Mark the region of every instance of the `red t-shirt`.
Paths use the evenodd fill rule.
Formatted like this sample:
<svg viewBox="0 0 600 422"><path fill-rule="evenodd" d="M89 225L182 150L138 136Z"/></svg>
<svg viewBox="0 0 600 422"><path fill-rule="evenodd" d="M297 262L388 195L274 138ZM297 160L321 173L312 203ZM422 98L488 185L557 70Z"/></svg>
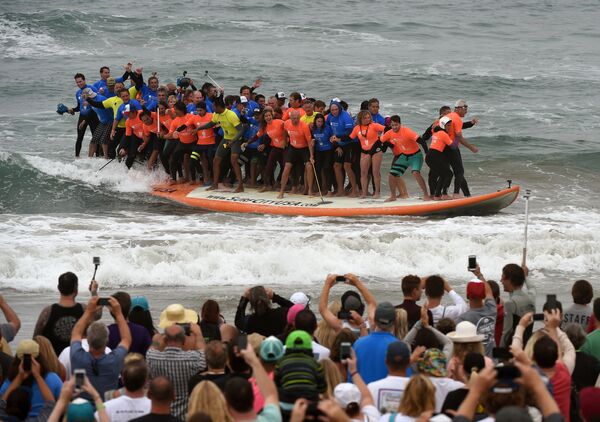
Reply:
<svg viewBox="0 0 600 422"><path fill-rule="evenodd" d="M571 390L571 377L567 368L562 362L557 362L555 368L555 373L550 380L553 387L553 395L561 413L567 422L570 422L570 418Z"/></svg>
<svg viewBox="0 0 600 422"><path fill-rule="evenodd" d="M409 155L414 154L419 151L419 144L416 142L419 137L413 130L405 126L401 126L399 131L397 132L390 130L381 137L381 142L390 142L393 146L393 153L395 157L401 154Z"/></svg>
<svg viewBox="0 0 600 422"><path fill-rule="evenodd" d="M290 144L293 148L299 149L307 147L312 137L309 126L305 122L299 121L297 125L294 125L290 119L284 123L284 130L288 133Z"/></svg>

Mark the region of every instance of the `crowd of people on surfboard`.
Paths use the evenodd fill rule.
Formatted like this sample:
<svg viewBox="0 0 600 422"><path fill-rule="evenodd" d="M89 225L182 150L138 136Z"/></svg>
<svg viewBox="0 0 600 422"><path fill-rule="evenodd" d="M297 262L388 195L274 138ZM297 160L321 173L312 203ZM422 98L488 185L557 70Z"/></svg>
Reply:
<svg viewBox="0 0 600 422"><path fill-rule="evenodd" d="M71 271L58 276L59 301L42 308L30 338L20 340L13 355L10 344L22 327L17 311L0 294L0 308L7 322L0 323L0 421L126 422L169 421L246 421L277 422L284 421L377 422L506 421L595 422L600 414L600 301L588 280L578 280L571 286L573 304L564 308L554 295L548 295L542 309L536 308L536 289L525 266L505 264L498 283L485 278L476 262L462 296L444 277L407 275L397 282L404 301L394 306L394 294L378 302L366 281L353 274L328 274L316 301L300 290L287 298L262 285L243 290L232 323L226 322L220 303L208 297L197 311L172 302L154 319L148 298L121 291L100 296L95 278L89 284L90 297L86 305L78 302L78 277Z"/></svg>
<svg viewBox="0 0 600 422"><path fill-rule="evenodd" d="M357 114L352 116L345 101L335 98L327 102L294 91L287 97L283 91L269 97L255 92L261 85L260 78L251 86L243 85L235 95L225 95L223 88L206 73L209 80L198 89L185 73L174 83L160 84L155 72L145 82L141 68L134 69L129 62L122 77L111 77L109 67L101 67L99 80L89 85L81 72L75 75L77 105L71 109L59 103L59 114L78 112L76 156L80 154L87 127L93 133L87 155L123 159L129 169L138 160L146 160L148 169L152 170L161 163L173 183L203 184L215 191L221 182L241 193L245 185L264 191L278 189L280 199L286 190L307 195L366 197L380 198L381 192L381 166L384 153L390 149L393 157L388 179L390 192L389 201L409 196L402 177L409 168L422 192L423 200L442 200L470 196L460 152L461 144L476 154L479 149L464 138L462 130L478 123L478 119L464 120L469 107L465 99L456 101L453 108L443 105L431 125L420 135L403 123L399 115L384 117L379 112L380 104L376 97L363 101ZM430 167L427 183L420 173L425 162ZM453 193L448 191L454 177Z"/></svg>

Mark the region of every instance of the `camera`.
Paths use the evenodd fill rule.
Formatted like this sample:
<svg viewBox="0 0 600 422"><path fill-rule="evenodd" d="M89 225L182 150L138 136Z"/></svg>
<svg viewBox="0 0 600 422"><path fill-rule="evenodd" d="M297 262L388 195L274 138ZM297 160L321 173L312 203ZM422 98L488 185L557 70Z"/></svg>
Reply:
<svg viewBox="0 0 600 422"><path fill-rule="evenodd" d="M191 334L191 330L190 323L181 323L177 324L180 325L184 330L185 335L188 336Z"/></svg>
<svg viewBox="0 0 600 422"><path fill-rule="evenodd" d="M190 78L185 75L187 75L187 71L183 71L182 77L177 78L176 82L177 86L183 89L187 89L190 85L191 84L191 80Z"/></svg>

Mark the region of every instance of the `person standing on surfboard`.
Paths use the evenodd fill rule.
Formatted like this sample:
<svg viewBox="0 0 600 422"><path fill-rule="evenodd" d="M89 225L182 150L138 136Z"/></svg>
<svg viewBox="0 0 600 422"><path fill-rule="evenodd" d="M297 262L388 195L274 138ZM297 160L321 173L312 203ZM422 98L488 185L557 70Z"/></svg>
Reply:
<svg viewBox="0 0 600 422"><path fill-rule="evenodd" d="M197 130L209 129L218 125L222 128L224 135L217 149L215 158L213 164L213 184L206 190L217 190L222 160L227 156L229 149L231 152L231 165L238 181L238 185L234 192L237 193L244 191L242 174L238 159L241 152L241 138L243 134L243 126L237 115L232 111L226 108L225 103L222 97L217 97L214 101L214 111L212 121L198 127Z"/></svg>
<svg viewBox="0 0 600 422"><path fill-rule="evenodd" d="M434 200L441 200L442 189L446 186L447 180L451 177L451 173L447 159L444 151L452 144L452 140L446 131L452 120L447 116L440 118L438 124L433 130L432 141L426 157L426 162L430 168L429 179L430 190Z"/></svg>
<svg viewBox="0 0 600 422"><path fill-rule="evenodd" d="M360 161L362 194L360 198L366 198L368 191L368 186L369 170L372 166L372 171L375 184L375 188L373 198L376 199L380 197L381 174L380 169L383 156L383 146L379 138L380 134L385 130L385 126L378 123L373 122L371 112L367 110L358 112L357 123L350 135L350 138L357 138L361 146L361 156Z"/></svg>
<svg viewBox="0 0 600 422"><path fill-rule="evenodd" d="M302 163L304 170L304 178L308 187L308 195L313 196L313 185L314 179L313 172L310 166L314 165L314 141L308 125L300 120L300 113L297 109L290 112L290 119L284 123L284 134L288 145L285 154L285 164L281 182L280 192L277 198L279 199L283 198L289 175L295 163ZM296 192L296 186L292 186L292 193Z"/></svg>
<svg viewBox="0 0 600 422"><path fill-rule="evenodd" d="M411 129L405 126L402 126L400 116L394 114L390 119L392 129L388 131L381 137L381 142L392 144L394 157L389 175L390 196L385 202L396 201L396 190L398 190L400 198L408 198L408 193L402 176L410 166L413 175L423 192L423 200L430 200L426 184L420 172L424 161L423 155L419 147L421 140L419 136Z"/></svg>

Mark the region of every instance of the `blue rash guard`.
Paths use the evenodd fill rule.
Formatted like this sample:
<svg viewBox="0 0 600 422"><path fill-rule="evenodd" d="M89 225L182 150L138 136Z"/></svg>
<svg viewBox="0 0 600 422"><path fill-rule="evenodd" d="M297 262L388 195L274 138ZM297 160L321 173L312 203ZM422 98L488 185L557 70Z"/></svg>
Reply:
<svg viewBox="0 0 600 422"><path fill-rule="evenodd" d="M375 123L381 124L381 125L385 126L385 118L381 115L378 113L376 114L371 114L372 120Z"/></svg>
<svg viewBox="0 0 600 422"><path fill-rule="evenodd" d="M142 107L140 103L136 100L131 99L128 103L124 103L120 105L117 111L117 113L115 117L115 120L119 121L125 118L124 114L125 106L128 104L134 105L138 111L142 111Z"/></svg>
<svg viewBox="0 0 600 422"><path fill-rule="evenodd" d="M331 114L328 115L326 121L326 126L330 128L332 136L334 135L341 139L346 139L338 142L339 146L347 145L353 142L357 142L348 138L354 127L354 122L352 118L348 112L344 111L339 103L332 103L338 105L340 112L338 116L334 116Z"/></svg>
<svg viewBox="0 0 600 422"><path fill-rule="evenodd" d="M209 98L205 97L206 111L209 113L214 113L214 107L213 103Z"/></svg>
<svg viewBox="0 0 600 422"><path fill-rule="evenodd" d="M114 117L114 113L112 108L104 108L92 107L98 117L100 124L112 124ZM102 102L108 98L100 94L96 94L98 95L93 99L98 102Z"/></svg>
<svg viewBox="0 0 600 422"><path fill-rule="evenodd" d="M92 86L96 92L97 92L105 96L108 92L108 89L106 81L107 80L101 79L97 81L96 81ZM122 77L118 77L114 79L116 83L122 83L124 82L124 78ZM103 90L101 93L101 89ZM107 98L109 98L108 95Z"/></svg>
<svg viewBox="0 0 600 422"><path fill-rule="evenodd" d="M158 101L157 100L157 92L152 90L145 84L144 84L141 89L141 93L142 97L146 105L147 104Z"/></svg>
<svg viewBox="0 0 600 422"><path fill-rule="evenodd" d="M330 139L332 135L331 129L327 125L322 128L318 128L314 127L312 131L312 135L315 140L315 150L320 152L332 150L334 146Z"/></svg>
<svg viewBox="0 0 600 422"><path fill-rule="evenodd" d="M78 106L80 115L82 116L86 116L90 114L93 110L92 108L83 97L82 94L84 89L90 88L92 91L97 92L93 86L91 85L86 85L84 88L80 89L76 92L75 96Z"/></svg>

